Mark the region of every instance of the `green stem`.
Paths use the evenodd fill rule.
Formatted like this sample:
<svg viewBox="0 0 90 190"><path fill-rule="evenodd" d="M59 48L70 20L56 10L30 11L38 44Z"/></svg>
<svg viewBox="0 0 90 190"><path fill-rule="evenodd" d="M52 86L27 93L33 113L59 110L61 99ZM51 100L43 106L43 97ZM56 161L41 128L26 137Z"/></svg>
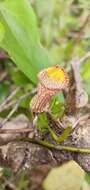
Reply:
<svg viewBox="0 0 90 190"><path fill-rule="evenodd" d="M64 141L69 135L72 130L72 128L73 127L69 126L65 129L64 129L60 136L57 136L55 132L54 133L54 129L53 131L49 126L48 128L51 135L54 140L58 143L60 143Z"/></svg>
<svg viewBox="0 0 90 190"><path fill-rule="evenodd" d="M20 141L32 143L40 145L45 147L49 149L53 149L61 151L65 150L63 151L67 151L81 153L85 153L90 154L90 147L86 148L80 147L69 146L59 145L55 145L50 143L46 141L40 140L35 139L26 137L21 137L14 140L15 141Z"/></svg>

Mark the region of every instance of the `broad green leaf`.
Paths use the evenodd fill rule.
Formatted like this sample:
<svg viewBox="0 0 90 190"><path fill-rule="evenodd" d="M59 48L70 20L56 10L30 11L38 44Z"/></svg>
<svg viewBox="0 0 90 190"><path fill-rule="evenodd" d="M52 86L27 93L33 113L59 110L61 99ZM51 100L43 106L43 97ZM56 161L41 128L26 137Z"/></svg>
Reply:
<svg viewBox="0 0 90 190"><path fill-rule="evenodd" d="M41 45L40 42L38 29L35 15L31 6L28 0L14 0L16 1L8 0L4 0L6 1L0 3L0 22L4 25L5 31L5 36L1 44L1 47L5 49L9 54L12 59L16 64L21 71L34 83L38 82L37 81L37 72L44 67L47 67L50 63L47 52L45 50Z"/></svg>
<svg viewBox="0 0 90 190"><path fill-rule="evenodd" d="M21 86L25 85L25 88L27 84L30 84L30 82L28 78L20 71L17 70L19 69L13 69L12 67L11 72L11 74L10 72L12 79L16 85L23 85Z"/></svg>
<svg viewBox="0 0 90 190"><path fill-rule="evenodd" d="M72 161L69 162L65 164L60 167L53 169L51 171L47 177L46 178L43 184L44 188L44 190L81 190L82 188L83 183L84 179L84 174L85 176L84 172L76 162Z"/></svg>
<svg viewBox="0 0 90 190"><path fill-rule="evenodd" d="M64 113L65 109L64 100L63 93L60 93L56 95L57 96L52 97L50 104L50 108L52 116L56 119L61 118Z"/></svg>
<svg viewBox="0 0 90 190"><path fill-rule="evenodd" d="M0 22L0 42L3 40L5 32L3 24Z"/></svg>

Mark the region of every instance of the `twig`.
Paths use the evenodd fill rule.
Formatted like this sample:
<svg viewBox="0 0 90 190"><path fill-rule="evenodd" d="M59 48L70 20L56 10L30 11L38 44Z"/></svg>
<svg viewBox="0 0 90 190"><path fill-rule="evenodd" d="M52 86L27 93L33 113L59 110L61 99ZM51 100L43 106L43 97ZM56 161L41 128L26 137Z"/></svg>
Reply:
<svg viewBox="0 0 90 190"><path fill-rule="evenodd" d="M90 53L86 54L83 58L79 59L77 58L73 59L71 63L74 75L75 82L76 88L76 107L78 108L86 106L86 105L88 102L88 96L86 92L83 88L82 81L80 73L80 63L86 60L90 55Z"/></svg>
<svg viewBox="0 0 90 190"><path fill-rule="evenodd" d="M90 51L88 52L80 59L79 59L77 64L79 64L79 66L82 62L86 61L86 58L87 60L90 56Z"/></svg>
<svg viewBox="0 0 90 190"><path fill-rule="evenodd" d="M76 84L80 83L78 87L79 89L81 85L81 81L80 70L80 64L85 61L90 57L90 51L86 53L83 57L79 59L80 58L74 58L71 62L72 68L73 70L76 83ZM79 80L78 81L78 79L79 79Z"/></svg>
<svg viewBox="0 0 90 190"><path fill-rule="evenodd" d="M60 129L61 130L65 128L65 126L61 123L59 119L57 120L55 120L53 116L52 116L50 112L47 111L46 114L48 121L48 122L52 129L53 125L55 130L56 127L56 129Z"/></svg>
<svg viewBox="0 0 90 190"><path fill-rule="evenodd" d="M7 109L13 106L14 104L15 106L16 100L11 100L11 101L4 105L5 106L0 107L0 112L2 112Z"/></svg>
<svg viewBox="0 0 90 190"><path fill-rule="evenodd" d="M82 22L82 27L81 25L80 30L77 35L77 40L80 39L81 36L88 23L90 19L90 11L89 13L86 17L83 23Z"/></svg>
<svg viewBox="0 0 90 190"><path fill-rule="evenodd" d="M87 120L90 116L90 114L85 114L87 115L82 116L73 124L72 129L73 129L82 121Z"/></svg>
<svg viewBox="0 0 90 190"><path fill-rule="evenodd" d="M7 74L7 72L3 72L1 76L0 77L0 83L6 78Z"/></svg>
<svg viewBox="0 0 90 190"><path fill-rule="evenodd" d="M2 122L0 125L0 128L4 126L3 125L7 124L6 123L17 110L19 105L19 102L17 102L13 108L7 116Z"/></svg>
<svg viewBox="0 0 90 190"><path fill-rule="evenodd" d="M20 104L23 99L27 98L27 97L32 95L35 94L36 90L35 88L33 91L32 89L32 91L25 94L18 99L15 105L8 115L7 116L2 122L0 125L0 127L4 127L2 126L5 125L5 124L12 116L17 110Z"/></svg>
<svg viewBox="0 0 90 190"><path fill-rule="evenodd" d="M5 108L7 104L10 103L10 102L12 99L21 88L19 87L18 87L10 94L11 95L7 97L4 102L1 103L0 107L0 111L1 113L4 109L4 106Z"/></svg>
<svg viewBox="0 0 90 190"><path fill-rule="evenodd" d="M33 128L27 127L23 128L18 129L20 128L16 129L0 129L0 134L11 134L22 133L33 132Z"/></svg>

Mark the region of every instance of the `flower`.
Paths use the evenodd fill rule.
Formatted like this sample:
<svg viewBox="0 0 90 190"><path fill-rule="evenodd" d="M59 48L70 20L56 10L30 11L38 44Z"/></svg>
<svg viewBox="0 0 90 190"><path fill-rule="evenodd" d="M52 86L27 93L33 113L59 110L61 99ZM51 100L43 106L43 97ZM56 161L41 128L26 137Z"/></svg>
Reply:
<svg viewBox="0 0 90 190"><path fill-rule="evenodd" d="M30 105L32 112L36 113L45 111L47 105L50 101L51 97L57 93L62 90L64 90L68 87L69 83L69 79L67 73L64 71L65 70L58 65L57 65L44 69L38 73L39 85L38 83L37 93L32 100Z"/></svg>

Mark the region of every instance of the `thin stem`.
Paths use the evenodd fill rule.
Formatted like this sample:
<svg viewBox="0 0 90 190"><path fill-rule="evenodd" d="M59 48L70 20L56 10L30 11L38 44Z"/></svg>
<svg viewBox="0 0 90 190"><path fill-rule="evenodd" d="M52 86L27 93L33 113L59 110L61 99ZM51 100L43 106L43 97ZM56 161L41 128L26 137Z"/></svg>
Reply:
<svg viewBox="0 0 90 190"><path fill-rule="evenodd" d="M80 30L77 35L77 40L80 39L80 38L83 33L83 32L90 20L90 14L89 12L81 26Z"/></svg>
<svg viewBox="0 0 90 190"><path fill-rule="evenodd" d="M77 122L76 120L74 124L73 124L72 128L74 131L74 129L81 121L85 121L85 123L88 118L89 120L90 114L85 114L87 115L81 116L81 117L77 119Z"/></svg>
<svg viewBox="0 0 90 190"><path fill-rule="evenodd" d="M86 53L82 58L78 60L78 64L80 65L81 63L85 61L89 58L90 58L90 51Z"/></svg>
<svg viewBox="0 0 90 190"><path fill-rule="evenodd" d="M13 108L9 113L5 119L4 119L0 125L0 128L4 126L2 125L5 125L7 122L17 110L22 100L23 100L29 96L35 94L36 90L35 88L34 90L33 90L30 92L28 92L19 98L16 102Z"/></svg>
<svg viewBox="0 0 90 190"><path fill-rule="evenodd" d="M40 140L35 139L26 137L22 137L14 139L14 141L20 141L32 143L40 145L45 147L49 149L53 149L61 151L65 150L63 151L67 151L81 153L85 153L90 154L90 147L86 148L80 147L69 146L59 145L55 145L50 143L46 141Z"/></svg>
<svg viewBox="0 0 90 190"><path fill-rule="evenodd" d="M52 149L60 151L64 151L73 152L86 154L84 153L89 154L90 154L90 147L85 148L83 147L68 146L62 145L55 145L50 143L46 141L36 139L27 137L17 137L13 139L9 139L5 141L0 140L0 146L6 145L7 143L14 142L21 142L19 141L24 142L26 142L35 144L40 145L44 147L52 150Z"/></svg>
<svg viewBox="0 0 90 190"><path fill-rule="evenodd" d="M68 126L70 127L68 127L62 131L61 135L60 136L56 136L58 135L53 131L55 130L52 130L49 126L48 129L53 139L58 143L60 143L64 141L69 135L72 130L72 127Z"/></svg>
<svg viewBox="0 0 90 190"><path fill-rule="evenodd" d="M12 99L16 94L19 90L20 92L20 89L22 88L18 87L9 95L11 96L8 96L5 100L5 101L0 104L0 111L1 113L4 109L5 106L6 108L6 106Z"/></svg>

